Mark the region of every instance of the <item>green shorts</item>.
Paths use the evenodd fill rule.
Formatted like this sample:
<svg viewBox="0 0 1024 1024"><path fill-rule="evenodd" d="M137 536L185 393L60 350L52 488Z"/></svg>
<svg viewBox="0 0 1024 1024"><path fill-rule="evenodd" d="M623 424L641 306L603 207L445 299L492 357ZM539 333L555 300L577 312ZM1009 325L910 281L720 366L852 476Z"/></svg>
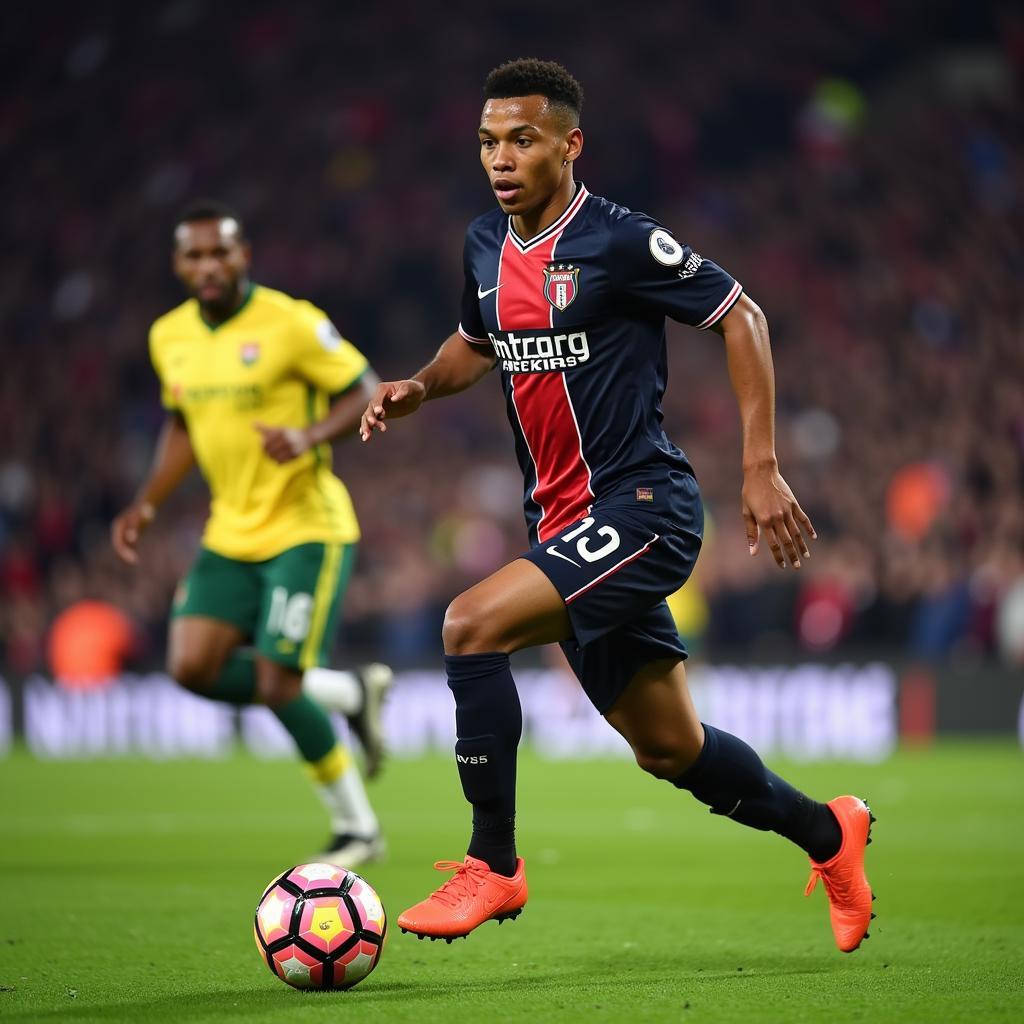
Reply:
<svg viewBox="0 0 1024 1024"><path fill-rule="evenodd" d="M287 549L271 559L255 562L227 558L202 547L189 573L179 586L172 606L172 616L204 616L227 622L241 630L261 655L276 663L299 670L328 663L342 599L354 562L357 545L306 543Z"/></svg>

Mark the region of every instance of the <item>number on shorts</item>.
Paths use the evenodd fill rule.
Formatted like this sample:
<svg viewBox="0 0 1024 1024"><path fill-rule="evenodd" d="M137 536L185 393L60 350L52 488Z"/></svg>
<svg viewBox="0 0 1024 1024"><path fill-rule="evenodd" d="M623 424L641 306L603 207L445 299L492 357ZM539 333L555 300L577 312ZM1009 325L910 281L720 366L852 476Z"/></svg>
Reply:
<svg viewBox="0 0 1024 1024"><path fill-rule="evenodd" d="M620 544L620 537L617 531L609 526L599 527L596 532L596 536L607 538L606 542L596 549L590 549L591 538L584 535L595 523L594 517L585 517L577 527L563 535L560 539L565 542L579 538L576 545L577 552L587 562L595 562L616 550Z"/></svg>
<svg viewBox="0 0 1024 1024"><path fill-rule="evenodd" d="M286 639L296 642L304 640L309 631L313 602L312 596L307 593L297 593L290 596L286 588L279 586L272 589L270 607L267 618L267 632L271 635L283 635Z"/></svg>

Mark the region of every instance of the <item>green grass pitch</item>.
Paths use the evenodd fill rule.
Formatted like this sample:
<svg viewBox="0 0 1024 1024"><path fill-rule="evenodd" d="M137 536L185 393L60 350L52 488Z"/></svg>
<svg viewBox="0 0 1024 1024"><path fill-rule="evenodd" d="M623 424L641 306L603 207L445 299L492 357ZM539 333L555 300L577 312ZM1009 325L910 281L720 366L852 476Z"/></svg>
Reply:
<svg viewBox="0 0 1024 1024"><path fill-rule="evenodd" d="M363 871L382 896L393 923L381 963L372 976L349 993L302 993L277 982L257 955L250 927L261 889L277 871L313 856L326 829L298 764L237 757L222 761L38 763L19 753L0 761L0 1016L9 1021L387 1021L497 1022L514 1021L1024 1021L1024 756L1011 745L959 744L900 754L884 764L772 765L823 799L847 790L867 797L878 817L868 862L879 915L862 950L845 957L832 945L823 890L804 900L805 859L781 838L736 827L623 761L549 762L524 753L520 771L520 845L529 867L531 902L517 922L485 927L456 944L420 942L393 927L398 912L434 887L433 859L462 856L467 816L450 759L393 761L372 791L392 844L389 860Z"/></svg>

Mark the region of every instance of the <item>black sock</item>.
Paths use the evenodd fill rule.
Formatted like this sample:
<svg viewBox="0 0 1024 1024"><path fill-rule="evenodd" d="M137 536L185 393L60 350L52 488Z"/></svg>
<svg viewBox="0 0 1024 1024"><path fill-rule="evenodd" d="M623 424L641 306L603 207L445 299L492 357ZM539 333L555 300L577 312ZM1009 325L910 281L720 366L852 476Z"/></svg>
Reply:
<svg viewBox="0 0 1024 1024"><path fill-rule="evenodd" d="M820 863L828 860L838 852L842 839L841 830L831 810L797 790L765 766L753 749L737 737L704 724L705 742L700 754L692 766L672 783L675 787L688 790L700 801L710 806L712 813L724 815L756 829L773 831L792 841Z"/></svg>
<svg viewBox="0 0 1024 1024"><path fill-rule="evenodd" d="M510 670L508 655L499 653L445 656L449 687L455 696L457 736L456 759L464 794L473 807L473 829L468 854L487 863L492 871L508 876L515 874L517 860L514 835L516 768L517 749L522 730L522 714L518 694Z"/></svg>

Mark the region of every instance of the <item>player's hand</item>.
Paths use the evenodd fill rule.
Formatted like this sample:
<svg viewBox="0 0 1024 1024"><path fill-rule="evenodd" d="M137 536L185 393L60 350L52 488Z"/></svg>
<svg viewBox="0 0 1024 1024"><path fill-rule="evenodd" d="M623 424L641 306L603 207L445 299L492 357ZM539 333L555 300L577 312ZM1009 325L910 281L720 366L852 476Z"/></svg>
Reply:
<svg viewBox="0 0 1024 1024"><path fill-rule="evenodd" d="M423 384L415 380L405 380L394 382L382 382L377 386L374 396L361 418L360 435L364 442L370 440L374 430L386 432L385 417L398 418L409 415L419 408L425 397L425 389Z"/></svg>
<svg viewBox="0 0 1024 1024"><path fill-rule="evenodd" d="M801 557L810 558L808 541L818 538L810 520L800 507L788 485L775 467L745 471L742 493L742 512L746 528L749 549L752 556L758 553L762 532L777 566L785 568L788 561L797 570L801 565Z"/></svg>
<svg viewBox="0 0 1024 1024"><path fill-rule="evenodd" d="M136 565L138 561L137 545L142 533L155 517L155 507L147 502L135 502L119 514L111 523L111 541L116 553L122 560L131 565Z"/></svg>
<svg viewBox="0 0 1024 1024"><path fill-rule="evenodd" d="M253 426L262 435L264 452L278 463L284 463L300 456L310 448L312 443L308 432L305 428L285 427L271 427L257 421Z"/></svg>

